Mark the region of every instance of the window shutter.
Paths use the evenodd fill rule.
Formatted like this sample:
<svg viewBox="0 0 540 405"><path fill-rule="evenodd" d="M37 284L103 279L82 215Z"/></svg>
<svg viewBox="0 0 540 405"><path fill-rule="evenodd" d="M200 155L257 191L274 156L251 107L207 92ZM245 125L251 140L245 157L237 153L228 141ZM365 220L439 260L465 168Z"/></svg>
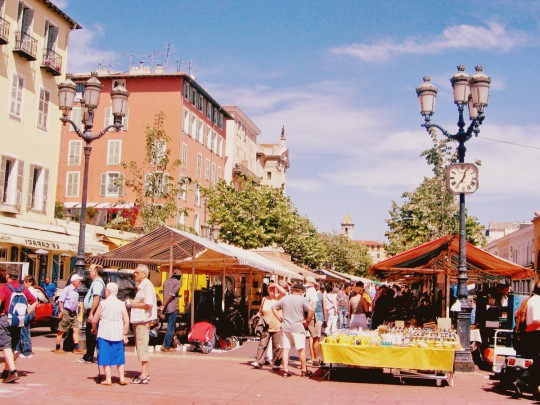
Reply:
<svg viewBox="0 0 540 405"><path fill-rule="evenodd" d="M49 170L44 168L43 171L44 171L43 176L44 174L43 191L43 204L41 212L42 214L46 214L47 208L48 187L48 184Z"/></svg>
<svg viewBox="0 0 540 405"><path fill-rule="evenodd" d="M10 113L14 115L17 113L17 102L18 86L19 78L15 73L13 76L11 94Z"/></svg>
<svg viewBox="0 0 540 405"><path fill-rule="evenodd" d="M150 195L150 173L145 173L144 178L144 187L145 195L148 196Z"/></svg>
<svg viewBox="0 0 540 405"><path fill-rule="evenodd" d="M19 212L21 211L22 199L23 181L24 167L24 163L22 160L18 160L17 163L18 170L17 187L15 209Z"/></svg>
<svg viewBox="0 0 540 405"><path fill-rule="evenodd" d="M1 157L0 176L0 201L1 203L5 202L4 199L5 179L6 165L7 159L6 155Z"/></svg>
<svg viewBox="0 0 540 405"><path fill-rule="evenodd" d="M105 108L104 115L104 127L106 127L113 124L112 113L112 108Z"/></svg>
<svg viewBox="0 0 540 405"><path fill-rule="evenodd" d="M27 209L27 210L31 210L33 207L32 208L32 203L34 196L33 190L34 174L34 169L35 169L34 165L30 165L29 185L28 190Z"/></svg>
<svg viewBox="0 0 540 405"><path fill-rule="evenodd" d="M101 196L105 196L106 194L106 182L107 174L105 173L101 173L101 179L100 190L100 194Z"/></svg>

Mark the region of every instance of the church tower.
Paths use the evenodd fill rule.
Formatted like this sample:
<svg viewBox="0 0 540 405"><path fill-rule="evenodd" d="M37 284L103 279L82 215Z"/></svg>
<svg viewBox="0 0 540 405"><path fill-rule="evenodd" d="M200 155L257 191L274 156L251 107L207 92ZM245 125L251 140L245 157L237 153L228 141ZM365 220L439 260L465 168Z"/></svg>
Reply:
<svg viewBox="0 0 540 405"><path fill-rule="evenodd" d="M341 233L346 236L351 240L355 239L353 233L354 229L354 225L351 218L349 214L347 213L342 223L341 224L342 228L342 232Z"/></svg>

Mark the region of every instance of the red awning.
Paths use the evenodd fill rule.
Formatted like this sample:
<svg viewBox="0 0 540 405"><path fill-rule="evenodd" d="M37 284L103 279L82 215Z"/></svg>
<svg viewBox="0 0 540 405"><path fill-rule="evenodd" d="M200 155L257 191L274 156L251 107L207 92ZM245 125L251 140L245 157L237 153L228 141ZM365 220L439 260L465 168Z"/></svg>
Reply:
<svg viewBox="0 0 540 405"><path fill-rule="evenodd" d="M373 265L369 269L369 274L374 275L381 279L392 280L411 281L431 275L435 275L447 273L453 282L457 282L457 272L459 264L459 235L448 235L409 250ZM466 249L467 274L469 283L474 283L504 278L511 280L533 278L535 274L534 271L493 255L467 242Z"/></svg>

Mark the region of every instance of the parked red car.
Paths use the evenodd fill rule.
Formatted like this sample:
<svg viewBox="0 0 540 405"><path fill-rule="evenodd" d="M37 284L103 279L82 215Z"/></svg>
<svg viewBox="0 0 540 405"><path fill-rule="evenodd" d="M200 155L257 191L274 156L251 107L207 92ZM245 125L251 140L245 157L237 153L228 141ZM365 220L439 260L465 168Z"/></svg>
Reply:
<svg viewBox="0 0 540 405"><path fill-rule="evenodd" d="M51 332L56 333L58 329L59 318L54 316L56 303L47 296L42 288L38 286L34 287L38 289L44 294L38 302L35 311L35 316L31 322L31 327L42 326L46 326L50 327ZM45 301L42 301L44 297Z"/></svg>

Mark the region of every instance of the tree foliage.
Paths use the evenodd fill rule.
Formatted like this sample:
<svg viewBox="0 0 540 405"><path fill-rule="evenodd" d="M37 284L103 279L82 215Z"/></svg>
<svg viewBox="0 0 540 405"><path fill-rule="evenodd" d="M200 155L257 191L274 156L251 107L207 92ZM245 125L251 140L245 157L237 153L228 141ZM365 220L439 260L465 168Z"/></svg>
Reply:
<svg viewBox="0 0 540 405"><path fill-rule="evenodd" d="M258 184L250 179L240 179L236 188L232 185L222 181L201 190L209 214L208 223L221 225L220 239L245 249L252 249L269 246L279 246L292 257L294 262L315 267L323 260L323 248L315 227L307 218L300 216L289 198L284 195L283 189Z"/></svg>
<svg viewBox="0 0 540 405"><path fill-rule="evenodd" d="M182 163L178 160L171 161L170 156L171 152L167 142L171 141L164 128L165 115L162 111L155 115L153 126L147 125L145 129L146 142L145 149L145 158L143 162L131 161L120 163L128 172L125 181L125 185L135 196L134 200L135 206L139 208L144 234L164 224L170 219L174 218L181 213L186 213L186 209L177 205L178 195L192 182L188 176L176 180L170 175ZM123 199L119 203L124 203Z"/></svg>
<svg viewBox="0 0 540 405"><path fill-rule="evenodd" d="M446 191L446 174L445 169L447 165L456 161L456 156L451 150L450 140L446 137L440 141L433 129L430 133L434 146L421 154L432 167L434 177L425 177L421 184L413 191L402 193L402 204L393 201L389 212L390 218L386 220L389 229L385 234L389 242L386 249L391 256L446 235L459 233L459 204L457 198ZM482 227L475 216L467 216L466 225L467 240L476 245L482 245L485 241L482 231Z"/></svg>
<svg viewBox="0 0 540 405"><path fill-rule="evenodd" d="M372 263L367 247L349 239L346 235L334 233L324 233L320 235L325 246L326 254L326 261L325 266L330 269L334 269L341 272L363 277L367 275L367 271Z"/></svg>

